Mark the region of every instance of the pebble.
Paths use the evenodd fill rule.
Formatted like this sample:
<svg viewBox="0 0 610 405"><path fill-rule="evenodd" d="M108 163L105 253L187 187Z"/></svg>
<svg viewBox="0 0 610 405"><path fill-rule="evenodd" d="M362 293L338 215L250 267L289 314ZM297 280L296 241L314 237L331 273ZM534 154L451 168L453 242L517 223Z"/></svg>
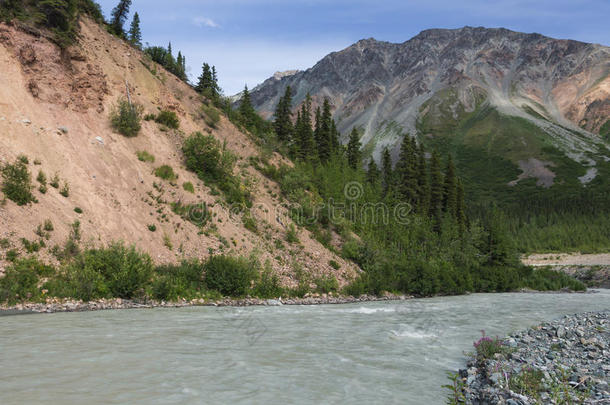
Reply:
<svg viewBox="0 0 610 405"><path fill-rule="evenodd" d="M488 359L478 359L473 357L467 362L468 368L458 371L463 383L462 391L466 404L506 404L519 405L540 403L553 405L558 391L563 403L596 404L610 404L609 384L610 380L610 311L595 312L567 316L512 335L502 341L507 350ZM519 392L519 386L515 384L516 378L524 370L539 370L541 375L539 398L527 396L528 392Z"/></svg>

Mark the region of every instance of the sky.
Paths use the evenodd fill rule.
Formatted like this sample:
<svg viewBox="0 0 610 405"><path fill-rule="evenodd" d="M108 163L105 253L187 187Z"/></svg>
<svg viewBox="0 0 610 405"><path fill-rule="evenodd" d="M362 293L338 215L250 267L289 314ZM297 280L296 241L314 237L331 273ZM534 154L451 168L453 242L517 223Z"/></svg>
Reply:
<svg viewBox="0 0 610 405"><path fill-rule="evenodd" d="M340 50L363 38L372 38L393 42L403 42L428 28L456 28L467 26L502 27L523 32L537 32L551 37L610 45L610 0L351 0L132 0L131 15L136 11L140 14L144 44L167 46L170 41L175 54L179 49L186 56L187 72L193 82L200 73L203 61L216 66L220 85L227 96L241 91L246 83L251 89L278 71L309 68L329 53ZM118 0L98 0L107 19Z"/></svg>

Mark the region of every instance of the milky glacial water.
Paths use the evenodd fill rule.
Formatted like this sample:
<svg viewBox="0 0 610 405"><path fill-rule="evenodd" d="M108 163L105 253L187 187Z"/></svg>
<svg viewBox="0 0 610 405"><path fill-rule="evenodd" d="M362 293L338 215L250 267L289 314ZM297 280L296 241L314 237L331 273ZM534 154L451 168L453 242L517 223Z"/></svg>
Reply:
<svg viewBox="0 0 610 405"><path fill-rule="evenodd" d="M232 308L199 307L175 309L142 309L77 313L63 313L0 317L0 404L298 404L307 403L344 404L368 403L401 404L443 404L447 393L441 386L447 383L446 373L464 366L466 355L483 329L490 335L502 335L571 313L610 309L610 290L601 290L595 294L475 294L467 296L341 305Z"/></svg>

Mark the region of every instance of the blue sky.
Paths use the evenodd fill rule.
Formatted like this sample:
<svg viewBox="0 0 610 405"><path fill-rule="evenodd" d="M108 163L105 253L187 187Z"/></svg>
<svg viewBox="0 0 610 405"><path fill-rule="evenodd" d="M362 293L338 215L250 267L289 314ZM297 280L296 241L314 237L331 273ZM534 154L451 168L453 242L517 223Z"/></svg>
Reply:
<svg viewBox="0 0 610 405"><path fill-rule="evenodd" d="M186 55L189 74L192 78L198 76L203 61L217 66L220 84L228 96L240 91L246 83L251 88L278 71L309 68L327 54L346 47L360 39L369 37L394 42L403 42L427 28L455 28L466 26L503 27L522 32L537 32L551 37L572 39L610 45L610 0L604 0L386 0L133 0L130 12L138 11L142 20L143 41L155 45L166 45L170 40L175 51L181 50ZM103 10L107 18L118 0L100 0Z"/></svg>

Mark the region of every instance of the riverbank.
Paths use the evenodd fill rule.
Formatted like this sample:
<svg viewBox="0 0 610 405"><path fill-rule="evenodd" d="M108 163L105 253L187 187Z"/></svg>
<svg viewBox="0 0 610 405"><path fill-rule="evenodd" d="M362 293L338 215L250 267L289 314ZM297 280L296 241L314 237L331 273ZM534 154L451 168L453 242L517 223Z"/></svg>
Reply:
<svg viewBox="0 0 610 405"><path fill-rule="evenodd" d="M523 405L537 403L574 403L591 404L610 403L610 307L607 311L572 315L516 333L502 340L488 337L484 337L475 343L475 352L467 364L467 368L460 370L455 385L455 397L468 404L481 404L494 403L516 405Z"/></svg>
<svg viewBox="0 0 610 405"><path fill-rule="evenodd" d="M216 300L204 299L183 300L175 302L170 302L151 300L129 300L117 298L113 299L102 299L88 302L66 299L50 299L43 303L23 303L12 306L0 307L0 316L34 313L77 312L126 309L149 308L175 308L197 306L213 306L217 307L228 306L238 307L255 306L307 305L342 304L365 302L403 300L415 298L407 295L396 295L387 293L382 296L363 295L358 297L321 294L311 294L301 298L279 298L275 299L243 298L239 299L225 298Z"/></svg>

